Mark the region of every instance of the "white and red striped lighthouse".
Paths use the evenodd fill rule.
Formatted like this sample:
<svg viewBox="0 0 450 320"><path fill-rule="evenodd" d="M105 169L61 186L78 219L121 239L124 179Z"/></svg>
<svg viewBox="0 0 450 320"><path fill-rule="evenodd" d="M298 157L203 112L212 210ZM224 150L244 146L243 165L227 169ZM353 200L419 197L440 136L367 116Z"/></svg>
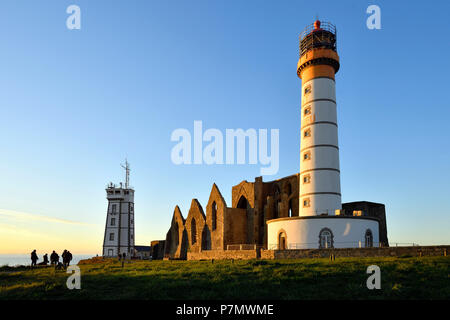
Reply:
<svg viewBox="0 0 450 320"><path fill-rule="evenodd" d="M339 59L336 49L336 29L333 24L316 21L303 31L300 37L300 58L298 63L297 74L302 79L301 108L301 120L299 216L278 218L267 221L267 242L268 248L283 250L287 249L338 248L352 248L377 246L380 241L380 219L365 212L335 212L342 209L341 197L336 99L335 92L335 74L339 68Z"/></svg>
<svg viewBox="0 0 450 320"><path fill-rule="evenodd" d="M335 74L339 68L339 59L336 49L336 29L333 24L317 21L305 29L300 36L300 58L298 62L297 74L302 80L301 110L300 191L299 211L300 216L329 215L334 215L336 209L342 209L341 201L337 116L335 88Z"/></svg>

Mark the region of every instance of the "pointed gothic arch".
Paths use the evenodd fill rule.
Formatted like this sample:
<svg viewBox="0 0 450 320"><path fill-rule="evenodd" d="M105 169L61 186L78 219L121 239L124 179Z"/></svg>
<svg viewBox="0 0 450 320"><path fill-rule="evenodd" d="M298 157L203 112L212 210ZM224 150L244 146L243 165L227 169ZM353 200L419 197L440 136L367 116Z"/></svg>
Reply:
<svg viewBox="0 0 450 320"><path fill-rule="evenodd" d="M248 202L248 201L244 195L240 195L242 196L240 197L237 205L237 208L246 209L247 209L249 205Z"/></svg>
<svg viewBox="0 0 450 320"><path fill-rule="evenodd" d="M196 222L195 218L192 218L191 223L191 244L194 245L197 241L197 229Z"/></svg>
<svg viewBox="0 0 450 320"><path fill-rule="evenodd" d="M217 228L217 205L215 201L212 204L211 210L212 214L211 219L212 220L211 225L212 231L216 230Z"/></svg>

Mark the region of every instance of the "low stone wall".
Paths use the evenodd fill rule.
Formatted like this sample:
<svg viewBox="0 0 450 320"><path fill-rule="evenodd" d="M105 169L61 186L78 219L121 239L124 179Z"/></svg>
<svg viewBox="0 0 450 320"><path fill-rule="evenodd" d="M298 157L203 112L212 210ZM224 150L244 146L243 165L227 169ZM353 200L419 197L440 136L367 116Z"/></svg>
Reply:
<svg viewBox="0 0 450 320"><path fill-rule="evenodd" d="M257 250L207 250L199 252L187 252L187 260L207 260L218 259L216 260L227 259L244 260L253 259L257 259L259 255Z"/></svg>
<svg viewBox="0 0 450 320"><path fill-rule="evenodd" d="M312 258L328 258L332 253L336 257L385 257L390 256L394 257L409 256L445 256L450 253L450 245L444 245L440 246L420 246L398 247L368 248L352 248L330 249L302 249L280 250L261 250L261 259L289 259Z"/></svg>
<svg viewBox="0 0 450 320"><path fill-rule="evenodd" d="M263 259L275 259L275 250L261 250L260 254L260 258Z"/></svg>
<svg viewBox="0 0 450 320"><path fill-rule="evenodd" d="M209 250L198 252L188 252L187 256L187 260L210 260L214 259L218 260L225 259L245 260L252 259L291 259L314 258L329 258L332 253L336 257L380 257L425 256L445 256L450 255L450 245L443 245L441 246L411 246L407 247L359 248L322 249L300 249L278 250Z"/></svg>

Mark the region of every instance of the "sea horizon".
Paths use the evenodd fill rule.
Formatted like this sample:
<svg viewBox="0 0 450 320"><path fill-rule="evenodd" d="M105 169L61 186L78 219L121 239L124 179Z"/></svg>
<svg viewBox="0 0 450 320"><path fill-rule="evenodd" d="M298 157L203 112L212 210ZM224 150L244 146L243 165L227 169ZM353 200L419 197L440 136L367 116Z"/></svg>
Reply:
<svg viewBox="0 0 450 320"><path fill-rule="evenodd" d="M11 266L9 267L25 265L31 265L31 259L30 254L0 254L0 267L5 266ZM73 258L70 264L77 264L81 260L88 259L96 256L96 254L73 254ZM37 263L43 262L43 254L38 254L39 259L38 259ZM62 262L61 253L57 253L60 257L60 261ZM51 252L48 252L49 260Z"/></svg>

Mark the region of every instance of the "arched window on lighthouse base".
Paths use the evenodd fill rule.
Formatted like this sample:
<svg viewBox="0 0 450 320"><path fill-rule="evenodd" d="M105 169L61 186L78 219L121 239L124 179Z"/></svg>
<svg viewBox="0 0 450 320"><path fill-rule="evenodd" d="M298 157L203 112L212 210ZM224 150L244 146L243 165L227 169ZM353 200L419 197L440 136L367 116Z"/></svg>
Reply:
<svg viewBox="0 0 450 320"><path fill-rule="evenodd" d="M320 231L319 236L319 247L320 249L333 248L333 234L331 230L327 228L324 228Z"/></svg>
<svg viewBox="0 0 450 320"><path fill-rule="evenodd" d="M365 247L373 247L373 238L372 231L369 229L367 229L365 235Z"/></svg>

